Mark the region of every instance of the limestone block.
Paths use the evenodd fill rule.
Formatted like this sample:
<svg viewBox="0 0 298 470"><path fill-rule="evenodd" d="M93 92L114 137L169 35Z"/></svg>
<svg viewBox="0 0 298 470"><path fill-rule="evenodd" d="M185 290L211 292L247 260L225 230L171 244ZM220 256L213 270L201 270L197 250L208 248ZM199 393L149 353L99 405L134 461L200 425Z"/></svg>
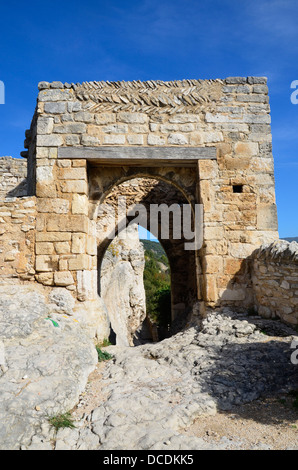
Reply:
<svg viewBox="0 0 298 470"><path fill-rule="evenodd" d="M53 118L41 117L40 116L37 122L37 133L40 134L51 134L53 130L54 124L54 122Z"/></svg>
<svg viewBox="0 0 298 470"><path fill-rule="evenodd" d="M62 146L64 142L62 137L63 136L50 134L51 135L38 135L37 138L37 147L58 147Z"/></svg>
<svg viewBox="0 0 298 470"><path fill-rule="evenodd" d="M86 254L78 254L76 257L68 260L68 266L70 271L74 271L89 270L91 266L91 263L90 256Z"/></svg>
<svg viewBox="0 0 298 470"><path fill-rule="evenodd" d="M184 134L178 133L171 133L168 138L168 144L177 145L188 145L188 138Z"/></svg>
<svg viewBox="0 0 298 470"><path fill-rule="evenodd" d="M209 179L213 179L217 177L218 173L218 166L216 161L210 160L199 160L198 165L199 163L199 178L202 180Z"/></svg>
<svg viewBox="0 0 298 470"><path fill-rule="evenodd" d="M241 170L247 170L250 166L251 161L251 157L239 156L235 155L237 156L232 157L227 155L224 159L224 164L226 169L229 170L236 170L234 171Z"/></svg>
<svg viewBox="0 0 298 470"><path fill-rule="evenodd" d="M81 141L82 145L86 146L90 146L99 145L100 143L100 139L98 137L87 135L83 136L82 135Z"/></svg>
<svg viewBox="0 0 298 470"><path fill-rule="evenodd" d="M262 94L266 94L264 95L268 94L268 89L267 85L262 85L258 84L253 86L253 93Z"/></svg>
<svg viewBox="0 0 298 470"><path fill-rule="evenodd" d="M128 131L128 126L125 124L120 124L116 123L114 124L110 124L102 127L102 129L101 129L103 133L122 134L126 134Z"/></svg>
<svg viewBox="0 0 298 470"><path fill-rule="evenodd" d="M80 136L78 135L69 135L65 137L65 141L66 145L73 146L79 145L80 141Z"/></svg>
<svg viewBox="0 0 298 470"><path fill-rule="evenodd" d="M97 277L98 275L97 270L79 270L77 273L77 283L78 299L82 301L87 300L91 300L96 299L98 295L97 292L98 284Z"/></svg>
<svg viewBox="0 0 298 470"><path fill-rule="evenodd" d="M60 116L62 123L67 122L72 122L74 121L73 116L73 115L69 113L65 113Z"/></svg>
<svg viewBox="0 0 298 470"><path fill-rule="evenodd" d="M195 146L200 146L203 142L203 133L201 132L192 132L190 135L190 145Z"/></svg>
<svg viewBox="0 0 298 470"><path fill-rule="evenodd" d="M63 89L61 90L57 89L53 89L51 90L48 89L40 91L38 98L40 102L55 102L71 100L73 99L73 90Z"/></svg>
<svg viewBox="0 0 298 470"><path fill-rule="evenodd" d="M147 114L141 113L120 112L119 112L117 115L117 119L119 122L130 123L147 123L149 118Z"/></svg>
<svg viewBox="0 0 298 470"><path fill-rule="evenodd" d="M223 263L222 257L218 256L208 255L206 255L203 260L203 269L205 273L210 274L215 274L222 271Z"/></svg>
<svg viewBox="0 0 298 470"><path fill-rule="evenodd" d="M193 114L187 114L179 113L175 115L174 115L169 118L169 122L172 123L177 123L181 124L188 123L193 123L200 122L200 118L199 115Z"/></svg>
<svg viewBox="0 0 298 470"><path fill-rule="evenodd" d="M230 245L229 252L232 257L239 259L244 259L248 257L253 253L256 248L256 246L248 243L231 243Z"/></svg>
<svg viewBox="0 0 298 470"><path fill-rule="evenodd" d="M204 239L208 241L209 240L220 240L224 238L224 231L223 227L215 226L217 227L204 227Z"/></svg>
<svg viewBox="0 0 298 470"><path fill-rule="evenodd" d="M65 232L60 232L62 233L56 232L37 232L36 235L36 241L39 242L61 242L70 241L71 239L71 233Z"/></svg>
<svg viewBox="0 0 298 470"><path fill-rule="evenodd" d="M195 130L195 125L191 123L186 123L188 124L182 124L178 126L179 131L184 132L182 133L187 132L191 132Z"/></svg>
<svg viewBox="0 0 298 470"><path fill-rule="evenodd" d="M59 259L58 255L40 255L36 256L36 271L39 272L49 272L56 271L58 268L58 259Z"/></svg>
<svg viewBox="0 0 298 470"><path fill-rule="evenodd" d="M72 274L68 271L56 271L54 274L54 282L56 286L68 286L74 284L74 280Z"/></svg>
<svg viewBox="0 0 298 470"><path fill-rule="evenodd" d="M179 129L179 125L177 124L170 123L160 124L160 132L163 133L169 134L169 132L178 131Z"/></svg>
<svg viewBox="0 0 298 470"><path fill-rule="evenodd" d="M56 242L54 245L56 253L59 254L66 254L70 253L70 243L68 242Z"/></svg>
<svg viewBox="0 0 298 470"><path fill-rule="evenodd" d="M243 116L243 121L244 123L259 124L270 124L271 122L271 117L269 114L263 115L248 114Z"/></svg>
<svg viewBox="0 0 298 470"><path fill-rule="evenodd" d="M88 192L88 185L86 181L80 180L64 180L66 181L61 181L60 186L62 192L65 193L70 193L87 194Z"/></svg>
<svg viewBox="0 0 298 470"><path fill-rule="evenodd" d="M86 249L86 235L83 233L76 233L72 235L72 247L71 249L72 253L76 254L85 253Z"/></svg>
<svg viewBox="0 0 298 470"><path fill-rule="evenodd" d="M200 183L200 200L203 205L204 211L204 213L208 212L212 212L213 208L213 199L211 194L210 181L208 180L201 180Z"/></svg>
<svg viewBox="0 0 298 470"><path fill-rule="evenodd" d="M96 237L92 236L87 236L87 240L86 249L87 254L92 255L97 255L97 246Z"/></svg>
<svg viewBox="0 0 298 470"><path fill-rule="evenodd" d="M164 137L158 136L160 135L149 134L148 137L147 141L148 145L154 145L161 146L165 145L166 142Z"/></svg>
<svg viewBox="0 0 298 470"><path fill-rule="evenodd" d="M71 113L81 111L82 105L80 102L76 101L77 102L68 102L67 105L67 109L69 113Z"/></svg>
<svg viewBox="0 0 298 470"><path fill-rule="evenodd" d="M53 286L54 284L53 277L53 273L42 273L35 276L36 281L44 285L49 286Z"/></svg>
<svg viewBox="0 0 298 470"><path fill-rule="evenodd" d="M133 134L148 134L148 127L147 125L139 124L131 124L129 127L129 132Z"/></svg>
<svg viewBox="0 0 298 470"><path fill-rule="evenodd" d="M74 194L72 200L72 213L75 214L79 214L88 215L88 199L86 195L82 194Z"/></svg>
<svg viewBox="0 0 298 470"><path fill-rule="evenodd" d="M259 204L257 208L257 228L260 230L267 230L278 231L277 210L276 204Z"/></svg>
<svg viewBox="0 0 298 470"><path fill-rule="evenodd" d="M128 135L127 138L128 144L133 145L143 145L144 143L144 139L143 135Z"/></svg>
<svg viewBox="0 0 298 470"><path fill-rule="evenodd" d="M216 279L214 275L207 274L206 276L205 274L205 291L206 301L209 302L216 302L218 298L218 293Z"/></svg>
<svg viewBox="0 0 298 470"><path fill-rule="evenodd" d="M68 200L59 198L38 198L37 201L37 208L38 212L45 213L49 213L66 214L68 213L70 204Z"/></svg>
<svg viewBox="0 0 298 470"><path fill-rule="evenodd" d="M116 114L112 113L100 113L95 115L95 122L100 125L103 125L116 122Z"/></svg>
<svg viewBox="0 0 298 470"><path fill-rule="evenodd" d="M77 121L83 122L85 123L89 123L93 122L94 118L94 114L84 111L80 111L82 112L76 112L78 113L74 114L74 120Z"/></svg>
<svg viewBox="0 0 298 470"><path fill-rule="evenodd" d="M50 114L61 114L65 113L66 109L66 103L62 102L63 103L55 102L48 102L50 103L45 103L44 112Z"/></svg>
<svg viewBox="0 0 298 470"><path fill-rule="evenodd" d="M36 181L40 183L46 182L47 183L52 182L53 180L53 167L48 165L49 166L37 166L36 171Z"/></svg>
<svg viewBox="0 0 298 470"><path fill-rule="evenodd" d="M240 287L236 287L232 289L229 288L220 290L219 295L221 300L226 301L241 301L245 300L246 296L246 290Z"/></svg>
<svg viewBox="0 0 298 470"><path fill-rule="evenodd" d="M77 168L87 168L87 161L84 159L74 159L76 160L72 160L72 167Z"/></svg>
<svg viewBox="0 0 298 470"><path fill-rule="evenodd" d="M113 144L124 145L125 143L125 135L116 135L110 134L104 136L104 144Z"/></svg>
<svg viewBox="0 0 298 470"><path fill-rule="evenodd" d="M71 168L72 165L72 161L68 159L64 159L62 160L58 160L57 163L57 167L60 168Z"/></svg>
<svg viewBox="0 0 298 470"><path fill-rule="evenodd" d="M35 251L37 255L50 255L54 253L54 247L53 243L49 242L37 242L35 246Z"/></svg>
<svg viewBox="0 0 298 470"><path fill-rule="evenodd" d="M259 151L259 147L258 143L252 142L237 142L235 145L235 153L242 156L249 157L256 155L258 155Z"/></svg>
<svg viewBox="0 0 298 470"><path fill-rule="evenodd" d="M64 134L82 134L86 133L87 128L86 124L82 123L71 123L65 124L61 125L56 125L55 124L53 133Z"/></svg>
<svg viewBox="0 0 298 470"><path fill-rule="evenodd" d="M232 276L240 272L242 267L243 261L242 259L226 258L224 261L225 269L224 267L224 272L228 275L232 275Z"/></svg>
<svg viewBox="0 0 298 470"><path fill-rule="evenodd" d="M58 179L75 180L81 180L86 181L87 177L86 176L86 170L83 168L78 167L80 168L60 168L58 171Z"/></svg>
<svg viewBox="0 0 298 470"><path fill-rule="evenodd" d="M73 215L69 216L59 215L50 215L47 220L47 232L73 232L88 233L88 228L89 226L87 217L83 215Z"/></svg>

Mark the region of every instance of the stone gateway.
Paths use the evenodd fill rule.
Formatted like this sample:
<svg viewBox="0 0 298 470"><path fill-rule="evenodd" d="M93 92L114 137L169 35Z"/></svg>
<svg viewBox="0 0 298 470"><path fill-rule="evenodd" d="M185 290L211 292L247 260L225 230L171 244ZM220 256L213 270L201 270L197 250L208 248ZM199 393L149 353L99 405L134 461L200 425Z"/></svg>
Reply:
<svg viewBox="0 0 298 470"><path fill-rule="evenodd" d="M26 131L25 151L21 155L27 159L26 198L4 199L1 215L8 236L2 235L3 244L9 243L10 232L14 232L18 243L1 252L2 276L17 278L21 282L36 282L45 286L66 288L78 302L97 302L101 262L109 242L109 231L115 229L110 219L100 220L100 208L122 194L132 180L137 182L131 204L147 204L150 217L150 204L188 204L192 210L197 203L203 206L203 244L198 250L184 251L182 242L171 236L161 241L170 260L172 281L172 317L179 322L197 312L203 315L206 307L228 306L243 309L255 308L271 316L261 293L252 270L261 264L252 260L261 245L275 243L278 239L268 90L265 77L230 77L224 80L206 80L107 82L86 82L82 84L40 82L37 104L30 130ZM273 315L286 316L286 322L298 323L297 306L295 302L283 311L275 308Z"/></svg>

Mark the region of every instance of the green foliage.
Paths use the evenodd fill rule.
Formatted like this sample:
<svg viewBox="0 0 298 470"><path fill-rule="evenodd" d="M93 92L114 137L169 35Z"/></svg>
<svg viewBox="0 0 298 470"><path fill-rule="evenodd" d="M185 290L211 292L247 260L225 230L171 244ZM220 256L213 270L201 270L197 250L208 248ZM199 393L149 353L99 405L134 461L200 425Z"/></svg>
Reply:
<svg viewBox="0 0 298 470"><path fill-rule="evenodd" d="M169 262L163 249L159 243L144 240L143 242L145 249L145 259L144 280L144 284L146 295L146 307L149 318L157 325L167 327L171 321L171 290ZM161 269L160 262L168 268L165 270Z"/></svg>
<svg viewBox="0 0 298 470"><path fill-rule="evenodd" d="M110 346L111 344L112 343L108 340L110 339L104 338L102 342L98 345L99 348L104 347Z"/></svg>
<svg viewBox="0 0 298 470"><path fill-rule="evenodd" d="M98 356L98 361L100 362L107 361L113 359L113 356L106 351L102 351L100 347L98 346L96 346L96 348Z"/></svg>
<svg viewBox="0 0 298 470"><path fill-rule="evenodd" d="M162 246L159 242L155 242L148 240L141 240L142 243L145 249L145 251L148 251L153 257L154 255L157 260L162 261L161 259L163 256L165 260L165 264L168 265L168 260L165 252Z"/></svg>
<svg viewBox="0 0 298 470"><path fill-rule="evenodd" d="M49 418L49 422L55 429L57 431L62 428L75 428L75 426L73 422L73 419L70 412L69 412L55 416Z"/></svg>

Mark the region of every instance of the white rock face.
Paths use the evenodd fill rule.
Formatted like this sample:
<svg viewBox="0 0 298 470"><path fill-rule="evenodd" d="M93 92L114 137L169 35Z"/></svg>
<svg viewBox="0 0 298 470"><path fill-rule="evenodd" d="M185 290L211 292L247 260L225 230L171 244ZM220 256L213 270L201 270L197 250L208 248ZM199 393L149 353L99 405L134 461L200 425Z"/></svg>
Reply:
<svg viewBox="0 0 298 470"><path fill-rule="evenodd" d="M40 423L47 424L47 417L69 410L76 404L80 393L84 390L89 376L97 364L97 355L94 344L84 323L76 319L72 312L74 302L69 293L61 289L54 289L47 300L47 291L35 286L7 285L0 287L0 423L0 449L10 450L19 449L21 445L28 443Z"/></svg>
<svg viewBox="0 0 298 470"><path fill-rule="evenodd" d="M145 262L143 245L139 242L138 230L137 225L132 225L122 232L112 243L108 249L104 257L101 269L101 296L104 301L108 311L111 327L116 335L116 344L120 346L133 346L133 341L134 335L146 317L146 308L145 293L143 281L143 274Z"/></svg>

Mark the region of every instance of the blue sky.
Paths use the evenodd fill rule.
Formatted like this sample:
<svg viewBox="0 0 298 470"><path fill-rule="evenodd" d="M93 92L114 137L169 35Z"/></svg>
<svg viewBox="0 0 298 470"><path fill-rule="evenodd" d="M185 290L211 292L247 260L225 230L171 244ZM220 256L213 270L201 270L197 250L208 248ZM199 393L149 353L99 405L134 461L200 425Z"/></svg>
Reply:
<svg viewBox="0 0 298 470"><path fill-rule="evenodd" d="M6 105L0 105L0 155L10 155L17 157L23 149L24 132L29 126L35 107L38 81L79 82L93 80L143 80L152 79L171 80L187 78L223 78L230 76L264 75L268 77L272 118L273 146L280 236L298 236L297 202L298 198L298 131L298 106L291 103L291 82L298 79L298 0L137 0L111 0L59 1L43 2L37 1L23 2L11 0L1 4L1 17L0 78L6 85Z"/></svg>

